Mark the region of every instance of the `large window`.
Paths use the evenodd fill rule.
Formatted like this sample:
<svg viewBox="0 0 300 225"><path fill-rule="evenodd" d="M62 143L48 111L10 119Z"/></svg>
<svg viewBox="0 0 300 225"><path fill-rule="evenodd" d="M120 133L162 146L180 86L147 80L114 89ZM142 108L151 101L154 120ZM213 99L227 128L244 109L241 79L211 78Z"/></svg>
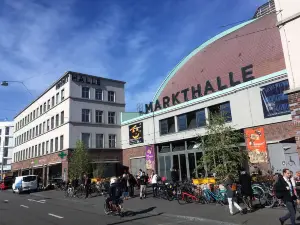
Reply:
<svg viewBox="0 0 300 225"><path fill-rule="evenodd" d="M115 118L115 114L116 116L115 112L108 112L108 123L111 124L115 124L116 123Z"/></svg>
<svg viewBox="0 0 300 225"><path fill-rule="evenodd" d="M43 109L42 111L43 107L44 106L40 105L40 115L44 114L43 113Z"/></svg>
<svg viewBox="0 0 300 225"><path fill-rule="evenodd" d="M109 148L116 148L116 135L112 134L110 134L109 137Z"/></svg>
<svg viewBox="0 0 300 225"><path fill-rule="evenodd" d="M47 131L51 130L50 129L50 125L49 127L50 120L48 118L47 123Z"/></svg>
<svg viewBox="0 0 300 225"><path fill-rule="evenodd" d="M43 106L44 110L44 114L45 113L47 109L46 108L46 101Z"/></svg>
<svg viewBox="0 0 300 225"><path fill-rule="evenodd" d="M95 92L95 97L97 100L101 100L102 102L103 98L103 93L102 89L96 89Z"/></svg>
<svg viewBox="0 0 300 225"><path fill-rule="evenodd" d="M206 125L206 119L205 110L203 109L196 111L196 126L198 127L202 127Z"/></svg>
<svg viewBox="0 0 300 225"><path fill-rule="evenodd" d="M46 150L46 154L50 153L49 152L49 141L46 141L46 148L45 148Z"/></svg>
<svg viewBox="0 0 300 225"><path fill-rule="evenodd" d="M82 141L85 146L85 147L89 148L90 146L90 133L82 133Z"/></svg>
<svg viewBox="0 0 300 225"><path fill-rule="evenodd" d="M82 122L90 122L90 110L88 109L82 109Z"/></svg>
<svg viewBox="0 0 300 225"><path fill-rule="evenodd" d="M62 111L61 114L61 125L64 124L64 111Z"/></svg>
<svg viewBox="0 0 300 225"><path fill-rule="evenodd" d="M61 101L65 100L64 99L64 89L62 89L61 92Z"/></svg>
<svg viewBox="0 0 300 225"><path fill-rule="evenodd" d="M38 156L42 155L41 154L41 144L39 144L38 147Z"/></svg>
<svg viewBox="0 0 300 225"><path fill-rule="evenodd" d="M55 103L55 97L53 95L52 100L51 108L52 107L54 107Z"/></svg>
<svg viewBox="0 0 300 225"><path fill-rule="evenodd" d="M95 115L96 118L95 119L96 123L103 123L103 111L99 110L96 110Z"/></svg>
<svg viewBox="0 0 300 225"><path fill-rule="evenodd" d="M51 119L51 129L54 129L54 115Z"/></svg>
<svg viewBox="0 0 300 225"><path fill-rule="evenodd" d="M55 140L55 151L58 151L58 137L56 137Z"/></svg>
<svg viewBox="0 0 300 225"><path fill-rule="evenodd" d="M170 133L174 133L175 131L175 122L174 117L172 117L162 120L160 120L160 134L162 135Z"/></svg>
<svg viewBox="0 0 300 225"><path fill-rule="evenodd" d="M63 145L64 142L63 143L64 138L64 137L62 134L60 137L60 150L63 150L64 146L64 143Z"/></svg>
<svg viewBox="0 0 300 225"><path fill-rule="evenodd" d="M50 142L50 153L54 152L53 151L53 147L54 147L53 143L53 139L51 139Z"/></svg>
<svg viewBox="0 0 300 225"><path fill-rule="evenodd" d="M209 113L213 115L215 114L222 115L225 119L226 122L231 122L232 120L230 104L230 102L226 102L224 103L208 107Z"/></svg>
<svg viewBox="0 0 300 225"><path fill-rule="evenodd" d="M50 98L47 102L47 110L51 109L50 108Z"/></svg>
<svg viewBox="0 0 300 225"><path fill-rule="evenodd" d="M56 104L60 103L59 102L59 93L57 93L56 96Z"/></svg>
<svg viewBox="0 0 300 225"><path fill-rule="evenodd" d="M115 92L113 91L108 91L108 101L113 102L115 102Z"/></svg>
<svg viewBox="0 0 300 225"><path fill-rule="evenodd" d="M42 155L46 154L45 153L45 142L43 142L42 145Z"/></svg>
<svg viewBox="0 0 300 225"><path fill-rule="evenodd" d="M56 119L55 126L58 127L59 125L59 114L56 114Z"/></svg>
<svg viewBox="0 0 300 225"><path fill-rule="evenodd" d="M178 131L180 131L189 129L193 129L197 127L200 127L205 126L206 122L205 114L205 110L203 109L200 110L191 112L177 116L178 124Z"/></svg>
<svg viewBox="0 0 300 225"><path fill-rule="evenodd" d="M187 116L188 115L185 114L177 116L178 122L178 131L186 130L187 128Z"/></svg>
<svg viewBox="0 0 300 225"><path fill-rule="evenodd" d="M5 135L9 135L9 132L10 128L9 127L5 127Z"/></svg>
<svg viewBox="0 0 300 225"><path fill-rule="evenodd" d="M42 131L42 124L39 124L39 135L41 135Z"/></svg>
<svg viewBox="0 0 300 225"><path fill-rule="evenodd" d="M96 148L104 148L104 135L102 134L96 134Z"/></svg>
<svg viewBox="0 0 300 225"><path fill-rule="evenodd" d="M90 97L90 88L88 87L82 87L82 98L84 98L89 99Z"/></svg>

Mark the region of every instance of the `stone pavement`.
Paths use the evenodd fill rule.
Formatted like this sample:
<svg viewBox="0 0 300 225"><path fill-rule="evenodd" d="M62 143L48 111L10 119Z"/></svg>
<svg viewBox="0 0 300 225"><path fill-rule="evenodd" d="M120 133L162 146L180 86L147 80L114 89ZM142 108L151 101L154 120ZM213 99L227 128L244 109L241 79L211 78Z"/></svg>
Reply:
<svg viewBox="0 0 300 225"><path fill-rule="evenodd" d="M259 225L274 225L279 224L278 218L286 213L284 209L259 209L254 212L243 215L237 214L233 216L229 215L228 206L223 206L212 204L200 205L202 204L191 204L179 205L176 200L170 201L159 199L152 198L151 194L148 198L141 200L138 197L127 200L124 201L124 208L130 210L137 210L154 207L155 209L151 212L157 214L162 213L166 216L173 217L177 217L178 219L195 220L200 222L215 221L221 221L225 224L229 225L230 224L236 225L236 224ZM96 198L82 199L65 199L72 201L80 201L84 204L88 205L92 205L96 207L103 207L105 197L94 197ZM45 192L35 193L33 195L47 198L56 199L54 198L60 199L64 198L62 192L56 191L49 191ZM289 222L285 223L289 225Z"/></svg>

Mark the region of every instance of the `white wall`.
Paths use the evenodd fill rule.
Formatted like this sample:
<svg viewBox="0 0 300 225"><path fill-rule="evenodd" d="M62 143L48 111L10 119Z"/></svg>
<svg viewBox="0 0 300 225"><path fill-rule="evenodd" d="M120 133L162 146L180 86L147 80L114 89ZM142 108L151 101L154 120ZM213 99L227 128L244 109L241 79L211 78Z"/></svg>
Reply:
<svg viewBox="0 0 300 225"><path fill-rule="evenodd" d="M0 122L1 135L0 136L0 163L2 163L2 159L4 150L4 148L7 148L8 150L7 160L7 164L3 166L3 170L7 171L11 170L11 167L13 151L14 144L13 137L14 129L13 125L14 125L13 121L8 121L10 122ZM8 127L9 127L9 132L7 136L5 133L5 128ZM5 138L9 138L9 142L8 145L5 145ZM0 169L1 171L1 167L0 165Z"/></svg>
<svg viewBox="0 0 300 225"><path fill-rule="evenodd" d="M289 82L292 89L300 87L300 65L299 61L300 55L300 19L299 14L297 18L280 26L279 27L282 42L286 65L289 77ZM296 15L300 13L300 0L275 0L275 4L277 13L277 16L279 24L283 21Z"/></svg>
<svg viewBox="0 0 300 225"><path fill-rule="evenodd" d="M129 125L137 123L139 119L133 120L129 123L124 122L121 129L122 135L122 147L123 149L155 143L160 143L195 137L199 135L205 135L205 128L192 129L161 136L159 132L159 121L163 119L204 108L225 102L230 101L232 120L231 125L237 129L245 128L291 120L291 115L286 115L269 118L264 118L263 110L260 93L261 88L259 87L287 79L285 74L284 77L277 80L269 80L268 83L261 83L257 86L251 87L251 82L249 83L249 87L242 90L232 91L232 93L207 101L185 107L179 109L156 115L153 122L153 117L150 117L143 120L144 136L144 143L133 145L129 145ZM175 117L175 124L177 119ZM155 132L154 129L154 124L155 126Z"/></svg>

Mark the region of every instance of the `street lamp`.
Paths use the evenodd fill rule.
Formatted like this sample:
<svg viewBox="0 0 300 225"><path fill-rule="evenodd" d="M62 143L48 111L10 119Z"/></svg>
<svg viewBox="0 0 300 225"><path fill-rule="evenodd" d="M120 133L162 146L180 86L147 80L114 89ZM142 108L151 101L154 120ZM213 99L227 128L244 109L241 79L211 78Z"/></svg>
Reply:
<svg viewBox="0 0 300 225"><path fill-rule="evenodd" d="M33 96L33 95L28 88L24 83L25 82L19 81L1 81L1 86L7 87L8 85L9 87L9 83L19 83L23 85L29 94Z"/></svg>

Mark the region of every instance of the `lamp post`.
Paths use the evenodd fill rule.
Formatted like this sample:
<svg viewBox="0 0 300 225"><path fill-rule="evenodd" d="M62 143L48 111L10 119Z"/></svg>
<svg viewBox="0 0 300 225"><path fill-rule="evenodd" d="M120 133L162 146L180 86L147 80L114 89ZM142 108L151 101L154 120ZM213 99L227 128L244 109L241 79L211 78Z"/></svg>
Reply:
<svg viewBox="0 0 300 225"><path fill-rule="evenodd" d="M24 83L25 82L19 81L1 81L1 86L7 87L8 85L9 87L9 83L17 83L22 84L30 95L33 96L33 95L28 88Z"/></svg>

